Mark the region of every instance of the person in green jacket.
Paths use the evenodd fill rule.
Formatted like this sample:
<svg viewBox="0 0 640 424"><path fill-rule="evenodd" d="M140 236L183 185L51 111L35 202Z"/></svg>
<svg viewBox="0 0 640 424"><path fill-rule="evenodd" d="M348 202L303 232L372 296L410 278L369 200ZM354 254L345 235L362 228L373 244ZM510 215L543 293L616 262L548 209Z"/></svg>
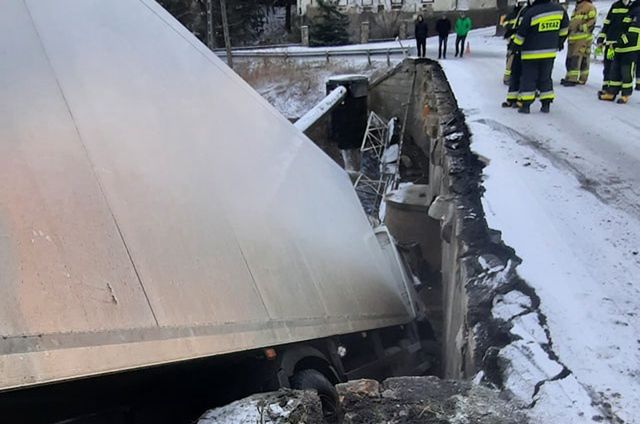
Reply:
<svg viewBox="0 0 640 424"><path fill-rule="evenodd" d="M472 24L470 19L463 10L460 14L455 23L456 41L456 49L455 56L463 58L465 42L468 33L471 29Z"/></svg>

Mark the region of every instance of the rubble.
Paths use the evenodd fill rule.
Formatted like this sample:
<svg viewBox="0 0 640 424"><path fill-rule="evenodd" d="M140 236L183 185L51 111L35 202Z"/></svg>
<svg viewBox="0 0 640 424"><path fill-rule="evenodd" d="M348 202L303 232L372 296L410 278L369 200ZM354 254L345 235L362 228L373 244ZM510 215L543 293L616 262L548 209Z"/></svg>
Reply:
<svg viewBox="0 0 640 424"><path fill-rule="evenodd" d="M526 424L527 420L515 405L500 398L500 392L467 381L443 380L433 376L423 377L393 377L379 384L376 380L362 379L336 385L343 414L343 424L371 424L375 423L394 424ZM266 423L310 424L323 423L319 397L312 391L301 391L282 389L276 392L257 394L223 407L208 411L199 419L198 424Z"/></svg>
<svg viewBox="0 0 640 424"><path fill-rule="evenodd" d="M337 385L337 388L344 411L344 424L387 423L436 424L500 424L523 423L527 421L516 407L499 398L499 392L466 381L442 380L436 377L396 377L385 380L381 385L371 380L359 380Z"/></svg>
<svg viewBox="0 0 640 424"><path fill-rule="evenodd" d="M234 424L243 423L276 424L324 424L320 399L314 391L304 391L285 389L281 389L276 392L255 394L222 407L213 409L206 412L198 419L197 424Z"/></svg>

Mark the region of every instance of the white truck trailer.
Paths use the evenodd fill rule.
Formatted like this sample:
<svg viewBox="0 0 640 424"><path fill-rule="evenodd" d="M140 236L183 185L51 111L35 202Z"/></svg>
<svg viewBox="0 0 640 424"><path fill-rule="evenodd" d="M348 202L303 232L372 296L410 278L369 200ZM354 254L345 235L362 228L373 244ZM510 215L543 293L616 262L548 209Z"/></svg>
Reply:
<svg viewBox="0 0 640 424"><path fill-rule="evenodd" d="M384 232L373 232L346 173L153 0L4 0L0 16L0 287L0 394L10 392L3 406L30 387L225 354L272 348L278 358L278 381L285 386L299 369L296 364L310 357L325 360L324 375L330 380L349 378L349 371L336 362L346 352L336 337L409 324L415 317L414 299L392 243ZM332 339L332 346L343 348L338 356L328 350L306 342Z"/></svg>

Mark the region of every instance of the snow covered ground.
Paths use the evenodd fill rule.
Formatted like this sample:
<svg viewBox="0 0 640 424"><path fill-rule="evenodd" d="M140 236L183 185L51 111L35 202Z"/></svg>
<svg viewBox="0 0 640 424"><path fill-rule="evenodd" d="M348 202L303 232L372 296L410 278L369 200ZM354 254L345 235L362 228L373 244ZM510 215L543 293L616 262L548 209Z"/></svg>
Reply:
<svg viewBox="0 0 640 424"><path fill-rule="evenodd" d="M538 114L536 106L528 117L499 107L507 91L501 80L504 65L505 43L490 30L477 30L470 35L471 55L462 59L450 59L442 63L472 132L474 150L487 159L484 206L490 226L503 232L503 238L523 260L517 271L537 292L554 352L567 371L542 364L538 370L544 378L532 376L532 381L547 381L538 387L532 412L540 422L589 422L595 414L610 422L640 423L640 228L640 93L636 93L628 106L597 101L596 94L602 79L602 64L592 64L588 86L569 88L556 86L557 99L550 115ZM555 60L554 79L557 83L564 73L564 53ZM507 381L525 400L532 394L522 389L522 382ZM527 349L511 345L504 355L515 358ZM596 2L601 21L610 3ZM548 359L534 348L528 357L542 356L542 363ZM523 375L516 358L513 373ZM533 342L541 337L531 330Z"/></svg>

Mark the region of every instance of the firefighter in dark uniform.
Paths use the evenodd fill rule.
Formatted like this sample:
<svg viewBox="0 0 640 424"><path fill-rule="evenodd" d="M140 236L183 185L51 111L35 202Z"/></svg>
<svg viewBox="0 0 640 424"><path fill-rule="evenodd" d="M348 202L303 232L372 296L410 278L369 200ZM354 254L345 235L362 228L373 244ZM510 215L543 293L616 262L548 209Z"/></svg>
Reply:
<svg viewBox="0 0 640 424"><path fill-rule="evenodd" d="M629 11L629 0L617 0L610 8L604 21L603 28L597 38L598 49L601 51L604 45L604 61L603 80L602 89L597 93L600 95L607 91L610 84L611 78L610 73L614 55L614 45L630 22Z"/></svg>
<svg viewBox="0 0 640 424"><path fill-rule="evenodd" d="M513 10L506 16L502 25L505 30L504 39L508 40L506 64L502 82L506 85L509 85L512 72L512 68L515 55L515 51L513 47L512 39L517 29L519 21L521 20L522 15L528 4L526 0L517 0ZM640 0L636 1L640 2Z"/></svg>
<svg viewBox="0 0 640 424"><path fill-rule="evenodd" d="M506 101L502 103L502 107L508 108L517 106L517 101L521 79L521 74L522 68L520 47L515 44L514 41L515 35L522 21L524 14L529 6L529 3L524 3L516 18L511 31L508 51L512 54L512 58L510 70L509 86Z"/></svg>
<svg viewBox="0 0 640 424"><path fill-rule="evenodd" d="M550 110L550 105L555 97L553 89L552 73L554 62L557 52L563 48L568 32L569 19L565 10L562 6L549 0L536 0L525 12L514 38L514 44L520 48L522 72L518 96L519 113L530 113L530 107L538 92L542 106L541 111L547 114Z"/></svg>
<svg viewBox="0 0 640 424"><path fill-rule="evenodd" d="M640 0L636 0L630 4L629 9L630 9L629 13L633 20L634 16L637 21L640 17ZM640 91L640 54L637 61L635 68L635 90Z"/></svg>
<svg viewBox="0 0 640 424"><path fill-rule="evenodd" d="M635 66L638 61L640 53L640 16L635 14L630 16L631 21L627 28L613 45L614 57L609 71L610 79L606 92L599 94L599 100L612 101L620 94L617 103L622 104L626 104L629 100L634 88Z"/></svg>

